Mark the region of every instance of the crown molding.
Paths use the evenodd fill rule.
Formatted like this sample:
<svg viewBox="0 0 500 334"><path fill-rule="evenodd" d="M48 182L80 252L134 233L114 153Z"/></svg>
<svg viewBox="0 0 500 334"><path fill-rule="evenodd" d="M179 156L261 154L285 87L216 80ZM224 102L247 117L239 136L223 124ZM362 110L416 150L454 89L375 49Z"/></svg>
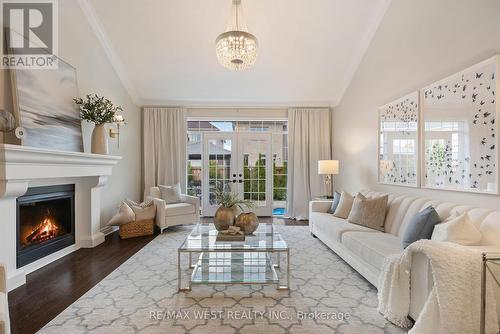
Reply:
<svg viewBox="0 0 500 334"><path fill-rule="evenodd" d="M108 59L122 84L134 104L138 106L142 106L142 101L137 92L124 67L105 32L104 28L89 0L77 0L88 22L101 45Z"/></svg>
<svg viewBox="0 0 500 334"><path fill-rule="evenodd" d="M242 109L249 108L275 108L279 109L298 108L330 108L332 105L331 101L288 101L266 100L249 100L229 99L225 100L207 99L195 99L173 100L167 100L145 99L143 102L143 107L177 106L180 106L186 108L238 108Z"/></svg>
<svg viewBox="0 0 500 334"><path fill-rule="evenodd" d="M332 105L334 107L340 104L357 71L366 52L374 37L376 32L382 21L390 5L392 0L382 0L380 4L377 8L373 15L363 36L360 40L352 58L352 60L348 68L347 74L343 80L344 84L340 87L343 87L338 97Z"/></svg>

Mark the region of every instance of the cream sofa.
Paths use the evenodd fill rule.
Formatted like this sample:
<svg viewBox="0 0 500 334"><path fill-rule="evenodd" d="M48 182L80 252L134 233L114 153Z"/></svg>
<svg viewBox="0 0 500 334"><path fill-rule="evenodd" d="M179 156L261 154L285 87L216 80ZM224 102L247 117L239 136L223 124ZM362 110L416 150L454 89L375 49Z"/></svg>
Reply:
<svg viewBox="0 0 500 334"><path fill-rule="evenodd" d="M310 201L309 224L311 233L325 244L376 287L384 260L390 255L402 253L401 239L410 220L415 214L431 205L435 208L443 221L452 214L467 211L473 222L480 230L482 234L481 246L467 246L486 251L500 252L500 212L484 208L473 208L468 206L402 195L390 194L385 224L386 233L381 232L362 226L351 224L345 219L337 218L327 212L331 205L331 201ZM429 263L426 257L420 253L413 257L411 275L411 299L410 316L416 320L433 285L433 281ZM362 191L365 196L380 196L386 194L372 191ZM496 288L497 305L500 306L500 289ZM500 307L496 308L500 312Z"/></svg>
<svg viewBox="0 0 500 334"><path fill-rule="evenodd" d="M0 334L6 334L10 333L10 329L9 312L7 295L6 280L6 274L5 267L0 263Z"/></svg>
<svg viewBox="0 0 500 334"><path fill-rule="evenodd" d="M151 187L149 196L155 203L157 211L155 221L157 226L160 228L161 232L168 227L177 225L198 223L200 220L200 201L198 197L185 195L181 195L182 203L167 204L161 197L160 189L157 187Z"/></svg>

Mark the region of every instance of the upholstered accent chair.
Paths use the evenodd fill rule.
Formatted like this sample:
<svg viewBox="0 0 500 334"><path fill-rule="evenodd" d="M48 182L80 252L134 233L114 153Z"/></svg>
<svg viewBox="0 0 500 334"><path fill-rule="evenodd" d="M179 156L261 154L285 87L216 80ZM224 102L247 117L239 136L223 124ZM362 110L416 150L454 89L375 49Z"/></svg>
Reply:
<svg viewBox="0 0 500 334"><path fill-rule="evenodd" d="M178 203L168 204L161 198L161 193L159 187L151 187L149 196L154 202L156 206L156 214L155 223L161 230L161 232L168 227L177 225L199 223L200 219L200 201L198 197L181 194L181 202Z"/></svg>
<svg viewBox="0 0 500 334"><path fill-rule="evenodd" d="M10 327L9 312L7 294L8 293L6 283L7 277L4 265L0 264L0 334L10 334Z"/></svg>

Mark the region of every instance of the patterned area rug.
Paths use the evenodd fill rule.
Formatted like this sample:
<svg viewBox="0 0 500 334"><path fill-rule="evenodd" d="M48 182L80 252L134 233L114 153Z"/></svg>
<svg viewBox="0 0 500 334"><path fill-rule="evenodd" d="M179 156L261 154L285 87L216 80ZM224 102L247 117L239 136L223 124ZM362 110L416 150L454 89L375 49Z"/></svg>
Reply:
<svg viewBox="0 0 500 334"><path fill-rule="evenodd" d="M177 248L191 230L192 226L170 228L156 238L44 327L40 333L121 333L211 333L215 334L240 333L405 333L388 322L377 312L377 298L375 288L317 239L311 237L307 226L276 226L291 249L291 291L277 291L274 285L194 285L191 292L177 293Z"/></svg>

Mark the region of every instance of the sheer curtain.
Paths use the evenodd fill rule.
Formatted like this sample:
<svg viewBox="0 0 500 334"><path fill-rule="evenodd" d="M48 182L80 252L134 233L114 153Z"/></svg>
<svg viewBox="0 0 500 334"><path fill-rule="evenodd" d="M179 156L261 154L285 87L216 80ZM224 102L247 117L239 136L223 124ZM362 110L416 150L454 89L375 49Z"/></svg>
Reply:
<svg viewBox="0 0 500 334"><path fill-rule="evenodd" d="M181 187L185 192L186 180L186 139L187 135L186 120L186 110L183 108L144 108L143 136L144 136L143 144L144 150L143 163L144 169L144 193L147 197L150 188L159 184L168 185L172 185L177 183L181 183Z"/></svg>
<svg viewBox="0 0 500 334"><path fill-rule="evenodd" d="M328 108L312 109L301 108L299 109L289 109L288 114L289 124L289 148L288 171L288 186L287 217L299 220L303 220L308 219L308 213L309 201L315 196L324 195L326 190L323 179L318 173L318 160L326 160L331 159L331 113Z"/></svg>

